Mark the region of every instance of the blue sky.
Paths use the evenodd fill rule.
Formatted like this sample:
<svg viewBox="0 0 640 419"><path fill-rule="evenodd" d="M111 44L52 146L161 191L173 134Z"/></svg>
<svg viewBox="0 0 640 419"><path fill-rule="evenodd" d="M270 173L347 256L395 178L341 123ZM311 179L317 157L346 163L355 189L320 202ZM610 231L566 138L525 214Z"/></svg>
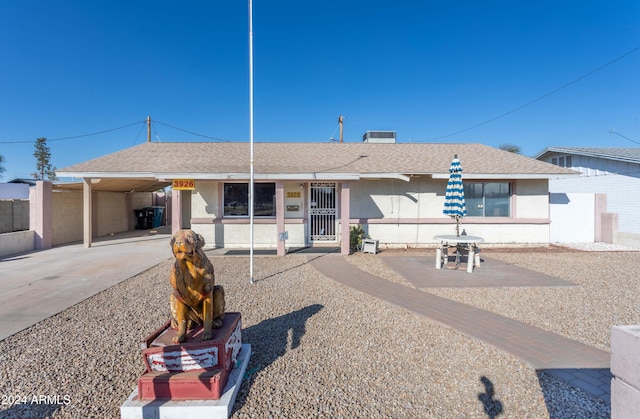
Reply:
<svg viewBox="0 0 640 419"><path fill-rule="evenodd" d="M359 142L365 130L395 130L399 142L481 143L494 146L507 143L520 146L524 155L532 156L547 146L636 147L640 145L640 34L640 2L636 1L408 1L332 1L254 0L254 113L255 141L327 141L331 137L338 138L338 115L344 115L344 141ZM145 117L151 115L153 141L212 141L180 130L184 130L226 141L249 141L248 1L67 1L0 0L0 155L5 156L3 182L34 173L33 142L39 137L48 137L54 165L60 168L146 142ZM61 139L126 127L82 138ZM611 128L637 143L610 133Z"/></svg>

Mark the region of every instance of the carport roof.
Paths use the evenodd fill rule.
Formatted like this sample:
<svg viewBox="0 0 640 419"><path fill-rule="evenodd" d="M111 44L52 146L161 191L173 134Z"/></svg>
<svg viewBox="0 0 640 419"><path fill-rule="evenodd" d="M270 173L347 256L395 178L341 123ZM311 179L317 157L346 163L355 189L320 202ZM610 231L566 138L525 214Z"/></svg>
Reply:
<svg viewBox="0 0 640 419"><path fill-rule="evenodd" d="M429 175L435 178L446 178L451 160L456 153L462 163L465 179L552 178L579 174L574 171L517 154L480 144L408 143L377 144L373 143L284 143L254 143L254 171L256 179L337 180L372 178L400 178L406 180L412 175ZM197 142L193 143L153 143L149 142L58 170L56 175L63 177L105 179L109 178L163 182L177 178L210 179L225 180L229 179L248 180L250 170L250 143Z"/></svg>

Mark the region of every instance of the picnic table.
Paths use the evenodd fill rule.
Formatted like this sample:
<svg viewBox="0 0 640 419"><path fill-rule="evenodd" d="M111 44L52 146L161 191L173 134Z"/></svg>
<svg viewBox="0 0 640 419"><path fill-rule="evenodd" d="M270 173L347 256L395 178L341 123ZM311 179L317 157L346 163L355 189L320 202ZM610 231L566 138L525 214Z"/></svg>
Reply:
<svg viewBox="0 0 640 419"><path fill-rule="evenodd" d="M435 235L434 240L440 241L440 244L436 251L436 269L441 269L443 264L445 265L448 261L448 250L450 246L456 248L456 262L455 268L456 270L459 266L463 248L468 247L467 270L468 273L472 273L474 266L478 267L480 266L480 262L478 254L479 250L478 243L484 242L484 238L478 236L460 235Z"/></svg>

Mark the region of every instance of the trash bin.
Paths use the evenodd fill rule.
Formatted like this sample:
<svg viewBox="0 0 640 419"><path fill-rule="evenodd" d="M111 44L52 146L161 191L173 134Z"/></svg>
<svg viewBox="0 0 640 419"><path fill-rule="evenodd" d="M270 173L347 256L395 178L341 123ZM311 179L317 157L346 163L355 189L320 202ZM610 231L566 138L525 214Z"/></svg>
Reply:
<svg viewBox="0 0 640 419"><path fill-rule="evenodd" d="M152 209L153 213L152 228L156 228L161 226L162 224L162 219L164 207L158 206L153 206Z"/></svg>
<svg viewBox="0 0 640 419"><path fill-rule="evenodd" d="M142 209L134 210L136 220L136 224L135 229L148 229L152 228L153 218L154 213L153 209L147 207Z"/></svg>

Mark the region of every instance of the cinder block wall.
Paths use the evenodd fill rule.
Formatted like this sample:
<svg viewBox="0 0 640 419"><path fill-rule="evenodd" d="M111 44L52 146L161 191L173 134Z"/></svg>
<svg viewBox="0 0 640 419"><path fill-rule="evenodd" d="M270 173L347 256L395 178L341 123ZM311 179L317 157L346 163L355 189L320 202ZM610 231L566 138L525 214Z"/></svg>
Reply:
<svg viewBox="0 0 640 419"><path fill-rule="evenodd" d="M83 226L82 222L83 216L82 210L83 200L81 191L62 191L53 193L53 209L52 214L53 244L54 246L67 243L82 241L83 237Z"/></svg>
<svg viewBox="0 0 640 419"><path fill-rule="evenodd" d="M13 231L18 231L29 230L29 200L13 200Z"/></svg>
<svg viewBox="0 0 640 419"><path fill-rule="evenodd" d="M97 223L94 235L98 237L120 232L128 231L128 219L129 215L127 211L127 206L125 193L111 192L97 192L94 196L95 202L94 204L97 210Z"/></svg>
<svg viewBox="0 0 640 419"><path fill-rule="evenodd" d="M640 418L640 325L630 326L612 326L611 331L611 343L610 347L611 357L611 372L613 377L611 384L611 419L635 419Z"/></svg>
<svg viewBox="0 0 640 419"><path fill-rule="evenodd" d="M30 251L34 249L34 230L25 230L21 231L8 233L3 233L0 239L0 257L2 257L24 252Z"/></svg>
<svg viewBox="0 0 640 419"><path fill-rule="evenodd" d="M13 209L12 200L0 200L0 233L7 233L13 231Z"/></svg>
<svg viewBox="0 0 640 419"><path fill-rule="evenodd" d="M29 228L29 200L15 199L0 200L0 233L28 230Z"/></svg>

